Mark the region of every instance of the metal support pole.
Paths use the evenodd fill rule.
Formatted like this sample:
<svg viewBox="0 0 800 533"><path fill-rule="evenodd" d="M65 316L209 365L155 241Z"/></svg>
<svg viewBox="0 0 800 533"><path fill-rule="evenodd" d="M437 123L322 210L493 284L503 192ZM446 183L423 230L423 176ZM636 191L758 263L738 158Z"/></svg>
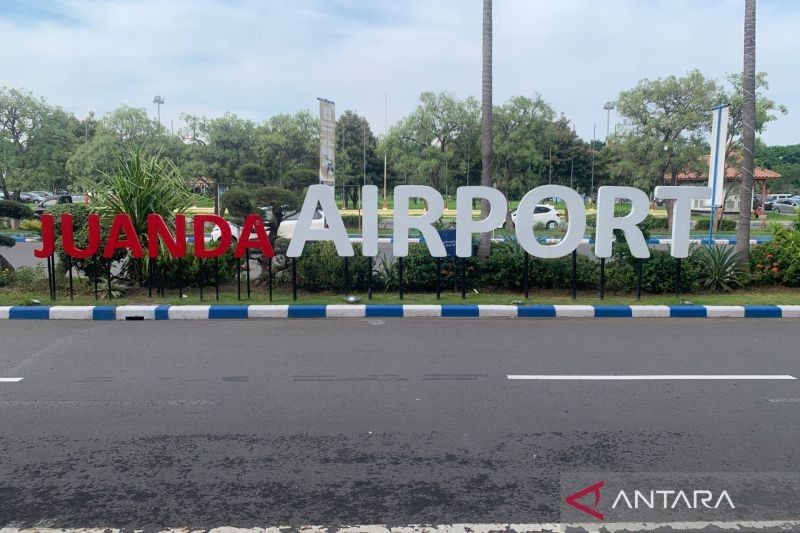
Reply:
<svg viewBox="0 0 800 533"><path fill-rule="evenodd" d="M200 302L204 301L204 290L205 278L204 265L204 261L201 257L199 260L199 284Z"/></svg>
<svg viewBox="0 0 800 533"><path fill-rule="evenodd" d="M682 262L681 258L676 258L675 263L675 297L679 297L681 294L681 270Z"/></svg>
<svg viewBox="0 0 800 533"><path fill-rule="evenodd" d="M73 279L72 264L72 258L69 256L67 256L68 279L69 285L70 301L74 301Z"/></svg>
<svg viewBox="0 0 800 533"><path fill-rule="evenodd" d="M529 291L530 287L529 278L529 270L530 256L527 250L524 254L524 264L523 283L524 295L525 299L529 299Z"/></svg>
<svg viewBox="0 0 800 533"><path fill-rule="evenodd" d="M54 300L53 289L53 270L51 260L51 256L48 256L46 262L47 266L48 282L48 294L50 301Z"/></svg>
<svg viewBox="0 0 800 533"><path fill-rule="evenodd" d="M250 300L251 298L251 286L250 263L250 250L251 249L247 248L245 258L246 258L245 265L247 293L247 299Z"/></svg>
<svg viewBox="0 0 800 533"><path fill-rule="evenodd" d="M404 258L399 256L398 261L398 276L399 294L399 298L402 300L404 296L403 277L403 262Z"/></svg>
<svg viewBox="0 0 800 533"><path fill-rule="evenodd" d="M350 284L349 261L349 257L345 256L344 258L344 291L346 296L350 294Z"/></svg>
<svg viewBox="0 0 800 533"><path fill-rule="evenodd" d="M605 274L606 258L601 258L600 261L600 299L603 300L605 295L605 284L606 278Z"/></svg>
<svg viewBox="0 0 800 533"><path fill-rule="evenodd" d="M154 279L153 280L154 263L154 259L150 258L148 261L148 299L152 298L152 290Z"/></svg>
<svg viewBox="0 0 800 533"><path fill-rule="evenodd" d="M269 297L269 301L272 302L273 298L273 281L272 262L272 258L268 258L268 285Z"/></svg>
<svg viewBox="0 0 800 533"><path fill-rule="evenodd" d="M178 266L178 271L179 297L182 302L184 290L183 261L181 258L177 258Z"/></svg>
<svg viewBox="0 0 800 533"><path fill-rule="evenodd" d="M436 278L436 287L435 285L436 293L436 298L438 301L441 297L441 258L437 257L435 258Z"/></svg>
<svg viewBox="0 0 800 533"><path fill-rule="evenodd" d="M462 299L466 299L466 259L461 257L461 295Z"/></svg>
<svg viewBox="0 0 800 533"><path fill-rule="evenodd" d="M219 267L219 258L215 256L214 261L214 265L215 287L215 298L218 303L219 300L220 290Z"/></svg>
<svg viewBox="0 0 800 533"><path fill-rule="evenodd" d="M572 261L571 284L571 294L572 300L576 300L577 296L577 250L573 250L571 256L572 254Z"/></svg>
<svg viewBox="0 0 800 533"><path fill-rule="evenodd" d="M292 295L293 301L297 301L297 260L294 256L292 259L292 268L291 266L292 274Z"/></svg>
<svg viewBox="0 0 800 533"><path fill-rule="evenodd" d="M112 291L112 275L111 271L112 269L112 265L111 261L108 262L107 277L107 298L109 301L113 298Z"/></svg>
<svg viewBox="0 0 800 533"><path fill-rule="evenodd" d="M95 300L98 301L99 299L99 284L100 266L100 262L98 261L96 270L95 270L93 278Z"/></svg>
<svg viewBox="0 0 800 533"><path fill-rule="evenodd" d="M237 258L237 301L241 301L241 258Z"/></svg>
<svg viewBox="0 0 800 533"><path fill-rule="evenodd" d="M642 273L643 261L641 258L637 258L636 263L636 274L637 278L636 287L636 298L637 300L641 299Z"/></svg>
<svg viewBox="0 0 800 533"><path fill-rule="evenodd" d="M372 300L373 294L373 261L374 263L373 257L370 256L368 259L368 299Z"/></svg>

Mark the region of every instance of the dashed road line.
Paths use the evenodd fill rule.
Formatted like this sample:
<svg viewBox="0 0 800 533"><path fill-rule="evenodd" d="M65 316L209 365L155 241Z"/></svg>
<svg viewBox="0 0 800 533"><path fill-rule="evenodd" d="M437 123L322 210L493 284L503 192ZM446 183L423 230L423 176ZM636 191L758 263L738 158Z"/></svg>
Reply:
<svg viewBox="0 0 800 533"><path fill-rule="evenodd" d="M791 375L507 375L508 380L528 380L581 381L652 380L796 380L797 378Z"/></svg>
<svg viewBox="0 0 800 533"><path fill-rule="evenodd" d="M0 383L10 383L19 382L23 380L23 378L19 377L17 378L0 378Z"/></svg>

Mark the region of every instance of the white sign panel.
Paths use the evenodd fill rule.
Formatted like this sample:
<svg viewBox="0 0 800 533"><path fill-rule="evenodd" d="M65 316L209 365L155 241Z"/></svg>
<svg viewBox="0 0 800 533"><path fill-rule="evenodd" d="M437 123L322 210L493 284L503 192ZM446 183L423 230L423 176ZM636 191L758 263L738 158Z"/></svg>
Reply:
<svg viewBox="0 0 800 533"><path fill-rule="evenodd" d="M319 183L335 187L335 106L334 102L323 99L319 99L320 109L320 153L319 176Z"/></svg>
<svg viewBox="0 0 800 533"><path fill-rule="evenodd" d="M711 204L714 208L723 205L724 197L725 161L726 145L729 111L729 106L725 105L713 109L711 148L710 164L709 169L709 180L708 187L712 189Z"/></svg>

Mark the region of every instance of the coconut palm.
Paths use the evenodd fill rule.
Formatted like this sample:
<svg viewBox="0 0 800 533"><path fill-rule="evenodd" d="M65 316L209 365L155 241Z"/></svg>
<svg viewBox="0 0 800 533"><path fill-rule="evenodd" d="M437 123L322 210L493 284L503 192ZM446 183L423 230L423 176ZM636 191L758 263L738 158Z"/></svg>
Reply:
<svg viewBox="0 0 800 533"><path fill-rule="evenodd" d="M743 67L743 81L742 85L743 95L743 129L742 134L743 152L740 193L740 208L736 248L740 261L744 264L749 263L750 239L750 224L752 207L756 106L756 94L755 58L756 48L755 38L756 30L756 0L745 0L744 44Z"/></svg>
<svg viewBox="0 0 800 533"><path fill-rule="evenodd" d="M492 187L491 169L493 156L493 129L492 88L492 0L483 0L482 60L482 110L481 143L482 165L481 186ZM478 256L482 259L488 257L490 249L490 233L483 233L480 238L478 248ZM490 207L488 201L484 199L481 203L481 210L482 218L486 218L489 214Z"/></svg>

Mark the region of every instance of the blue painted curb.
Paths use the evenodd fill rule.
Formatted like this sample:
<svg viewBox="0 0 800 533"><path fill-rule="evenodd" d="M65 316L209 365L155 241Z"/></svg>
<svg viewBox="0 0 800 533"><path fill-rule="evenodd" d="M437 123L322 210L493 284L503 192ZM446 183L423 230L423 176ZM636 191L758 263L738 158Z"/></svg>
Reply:
<svg viewBox="0 0 800 533"><path fill-rule="evenodd" d="M539 304L523 305L476 305L472 304L420 305L381 304L371 305L209 305L175 306L164 305L96 306L0 306L0 319L23 320L166 320L175 319L210 320L272 318L320 319L325 318L401 318L406 317L431 318L645 318L800 318L800 306L750 305L730 306L674 305L546 305Z"/></svg>

